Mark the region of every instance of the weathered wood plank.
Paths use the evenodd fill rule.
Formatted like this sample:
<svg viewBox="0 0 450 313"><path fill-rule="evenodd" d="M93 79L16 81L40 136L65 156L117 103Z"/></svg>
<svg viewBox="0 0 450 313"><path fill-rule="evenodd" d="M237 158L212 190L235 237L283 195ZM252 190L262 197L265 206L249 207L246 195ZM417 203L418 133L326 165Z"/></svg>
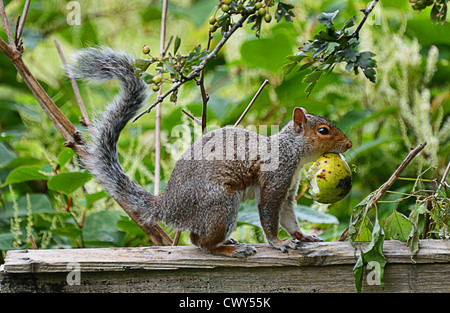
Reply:
<svg viewBox="0 0 450 313"><path fill-rule="evenodd" d="M206 254L195 246L183 246L119 248L69 249L40 250L14 250L8 251L5 261L4 268L5 272L16 273L67 272L67 264L71 262L79 263L82 271L121 271L129 269L162 269L234 267L267 267L290 266L303 266L312 265L317 266L347 264L355 264L354 248L347 242L322 242L318 243L305 243L301 249L296 251L290 250L285 254L264 244L256 245L258 253L245 259L238 259ZM419 251L413 260L418 263L450 263L450 242L437 240L421 240ZM411 263L411 257L409 249L404 243L397 241L386 241L384 245L384 254L390 263Z"/></svg>
<svg viewBox="0 0 450 313"><path fill-rule="evenodd" d="M305 243L299 251L280 252L265 245L256 245L258 253L246 259L236 259L206 254L194 246L174 247L153 247L55 250L29 250L9 251L0 274L1 292L253 292L354 292L354 281L352 270L355 263L354 250L348 242L333 242L331 243ZM369 285L368 269L363 280L363 292L450 292L450 242L438 240L421 240L419 253L414 259L417 264L412 264L409 250L404 243L396 241L386 241L384 245L384 253L388 261L384 276L385 290L376 285ZM74 264L78 266L79 279L74 286L67 281Z"/></svg>

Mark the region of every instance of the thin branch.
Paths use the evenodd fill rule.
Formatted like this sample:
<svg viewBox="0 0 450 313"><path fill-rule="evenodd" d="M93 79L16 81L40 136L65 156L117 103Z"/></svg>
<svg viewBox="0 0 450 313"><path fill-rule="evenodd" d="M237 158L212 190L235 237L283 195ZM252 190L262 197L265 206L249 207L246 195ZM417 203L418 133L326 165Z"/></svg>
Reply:
<svg viewBox="0 0 450 313"><path fill-rule="evenodd" d="M155 124L155 159L154 190L154 194L157 195L160 193L160 189L161 153L161 105L158 105L156 109ZM160 55L162 59L165 55L166 51L165 43L166 31L167 7L168 5L168 0L163 0L163 3L161 19L160 47ZM162 92L162 87L158 91L158 97L160 97Z"/></svg>
<svg viewBox="0 0 450 313"><path fill-rule="evenodd" d="M450 170L450 161L447 165L446 169L442 177L439 185L434 196L437 197L441 188L444 184L447 176Z"/></svg>
<svg viewBox="0 0 450 313"><path fill-rule="evenodd" d="M200 78L198 82L197 83L199 86L201 91L202 99L202 119L201 123L202 129L202 133L205 134L206 132L207 111L207 104L209 100L209 96L206 92L206 90L204 84L205 68L203 68L200 74ZM211 32L209 32L208 35L207 51L209 51L212 38Z"/></svg>
<svg viewBox="0 0 450 313"><path fill-rule="evenodd" d="M9 24L9 22L6 14L4 5L3 0L0 0L0 10L1 18L4 29L7 36L8 41L9 45L14 46L14 41Z"/></svg>
<svg viewBox="0 0 450 313"><path fill-rule="evenodd" d="M393 184L408 165L418 153L424 149L428 142L424 142L417 147L412 149L400 165L391 176L386 183L385 183L379 188L374 196L371 200L367 205L368 206L366 211L368 211L372 206L376 204L385 193ZM337 241L343 241L347 238L349 230L349 226L341 235Z"/></svg>
<svg viewBox="0 0 450 313"><path fill-rule="evenodd" d="M181 111L194 121L196 123L201 126L202 125L202 121L195 117L191 114L183 109L181 109Z"/></svg>
<svg viewBox="0 0 450 313"><path fill-rule="evenodd" d="M21 46L20 41L23 29L28 12L31 0L26 0L21 17L20 18L20 22L19 22L15 36L15 43L19 48L20 44Z"/></svg>
<svg viewBox="0 0 450 313"><path fill-rule="evenodd" d="M152 109L160 103L169 95L173 92L177 90L185 83L196 78L209 62L211 60L217 56L217 54L224 45L235 31L242 26L245 21L248 17L248 15L243 15L233 26L228 32L224 32L221 40L209 55L200 63L198 67L177 83L173 84L172 87L163 94L157 97L156 101L144 111L135 117L133 121L134 122L138 119L145 114L149 113Z"/></svg>
<svg viewBox="0 0 450 313"><path fill-rule="evenodd" d="M379 1L380 0L373 0L372 2L367 9L363 9L361 10L364 14L364 16L353 33L352 32L351 37L353 37L359 39L359 33L361 29L366 21L369 15L373 10L376 5Z"/></svg>
<svg viewBox="0 0 450 313"><path fill-rule="evenodd" d="M245 110L239 118L234 125L235 128L240 123L254 103L263 89L269 81L267 80L269 79L265 79L264 81L257 92L256 93Z"/></svg>
<svg viewBox="0 0 450 313"><path fill-rule="evenodd" d="M90 121L83 102L79 89L73 74L67 62L61 47L57 40L54 40L54 42L59 54L64 65L68 76L70 80L75 96L83 118L83 123L86 128L89 128L90 124Z"/></svg>
<svg viewBox="0 0 450 313"><path fill-rule="evenodd" d="M32 235L29 235L29 239L32 246L34 250L38 249L38 248L34 239Z"/></svg>

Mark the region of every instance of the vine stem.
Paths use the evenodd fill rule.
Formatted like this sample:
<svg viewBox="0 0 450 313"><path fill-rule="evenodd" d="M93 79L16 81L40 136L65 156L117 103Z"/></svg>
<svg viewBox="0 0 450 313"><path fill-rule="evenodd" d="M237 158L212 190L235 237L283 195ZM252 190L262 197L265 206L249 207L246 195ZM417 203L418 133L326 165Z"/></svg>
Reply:
<svg viewBox="0 0 450 313"><path fill-rule="evenodd" d="M199 66L186 76L172 86L171 88L161 95L157 97L156 101L145 110L136 116L133 121L134 122L144 115L148 113L156 106L160 103L168 96L173 92L177 90L184 84L188 81L195 79L201 72L209 62L211 60L215 58L220 50L225 44L235 31L239 28L243 26L243 24L248 17L248 15L243 15L231 28L228 32L224 32L221 40L212 51L208 55L199 65Z"/></svg>

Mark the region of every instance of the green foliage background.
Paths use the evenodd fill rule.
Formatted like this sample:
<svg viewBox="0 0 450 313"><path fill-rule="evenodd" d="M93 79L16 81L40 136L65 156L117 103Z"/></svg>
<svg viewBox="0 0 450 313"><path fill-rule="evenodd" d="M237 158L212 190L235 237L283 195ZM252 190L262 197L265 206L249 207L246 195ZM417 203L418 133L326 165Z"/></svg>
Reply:
<svg viewBox="0 0 450 313"><path fill-rule="evenodd" d="M415 158L403 175L407 177L433 179L441 176L449 160L450 144L450 23L435 25L430 22L430 7L417 14L406 0L396 0L379 3L360 33L361 50L374 51L377 64L377 80L375 84L366 79L362 73L356 76L339 66L329 75L321 78L309 96L304 92L307 84L302 82L307 73L294 70L287 74L282 70L287 56L295 53L323 27L315 18L322 12L341 11L333 21L339 27L355 14L357 23L363 15L357 11L367 5L366 1L323 0L319 1L285 1L295 5L293 23L281 22L262 25L260 39L256 38L249 25L237 31L206 70L205 81L210 98L208 109L208 123L209 127L233 124L239 117L265 78L270 82L263 91L241 125L282 125L288 121L295 106L304 106L308 112L325 116L335 122L353 141L353 149L345 154L353 170L353 190L345 199L329 207L319 206L305 196L299 201L298 214L305 232L315 232L325 240L335 240L347 226L353 208L386 181L411 148L426 140L428 144L425 153ZM63 140L26 87L5 55L0 56L0 250L5 250L31 247L31 235L39 248L127 246L148 245L147 237L84 170L71 150L63 147ZM105 45L124 50L142 58L141 48L146 43L155 55L159 55L161 1L80 1L82 20L80 26L68 26L66 1L32 1L23 35L25 51L24 60L54 101L80 130L80 112L53 41L58 39L67 57L75 50L92 45ZM198 87L192 81L180 89L177 103L164 102L162 108L162 180L167 181L177 158L185 147L200 130L181 112L183 108L200 118L202 103ZM119 155L125 171L148 190L154 190L154 112L127 126L119 142ZM199 44L206 46L208 35L208 19L215 11L215 1L201 0L170 0L166 35L182 38L180 53L186 53ZM408 216L414 211L417 217L417 197L402 198L413 191L430 189L430 183L415 181L398 181L391 190L405 194L389 193L383 200L392 202L379 203L376 212L379 221L397 219L399 213ZM242 204L235 239L252 243L264 241L253 202ZM107 100L112 98L118 87L116 81L100 84L80 84L81 93L90 115L103 108ZM447 211L437 218L431 237L448 238L448 202ZM7 16L16 17L22 10L22 1L6 1ZM188 236L183 233L180 244L189 244ZM220 34L215 34L213 45L220 40ZM386 237L398 239L396 231ZM171 235L174 230L164 226ZM7 38L1 30L0 37Z"/></svg>

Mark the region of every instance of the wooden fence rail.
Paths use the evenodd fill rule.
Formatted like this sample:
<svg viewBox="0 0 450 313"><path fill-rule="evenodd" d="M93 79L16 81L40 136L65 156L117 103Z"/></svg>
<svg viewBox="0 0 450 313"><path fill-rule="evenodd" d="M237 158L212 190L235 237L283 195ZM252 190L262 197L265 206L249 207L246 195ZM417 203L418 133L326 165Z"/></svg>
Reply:
<svg viewBox="0 0 450 313"><path fill-rule="evenodd" d="M356 261L354 248L347 242L323 242L321 243L305 243L300 250L283 253L263 244L255 245L259 253L246 259L236 259L206 254L195 246L116 248L67 249L43 250L8 250L4 263L0 268L0 293L21 292L218 292L355 292L352 270ZM409 249L402 241L385 241L384 246L384 254L388 261L384 276L384 290L377 285L370 267L364 271L362 292L450 292L450 241L438 240L421 240L419 251L412 261Z"/></svg>

